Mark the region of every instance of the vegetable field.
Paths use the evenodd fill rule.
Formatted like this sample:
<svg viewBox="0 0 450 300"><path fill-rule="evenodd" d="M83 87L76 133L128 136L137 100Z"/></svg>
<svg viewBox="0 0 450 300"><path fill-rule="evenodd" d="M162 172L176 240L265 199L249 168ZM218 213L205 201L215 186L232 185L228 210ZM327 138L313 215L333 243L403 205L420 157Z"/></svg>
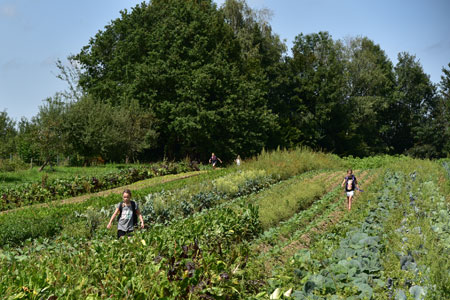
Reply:
<svg viewBox="0 0 450 300"><path fill-rule="evenodd" d="M450 299L450 166L449 162L416 160L403 157L382 157L362 159L342 158L301 149L294 151L264 152L256 158L245 162L239 167L226 168L133 191L133 198L137 201L146 222L146 228L135 232L132 237L116 240L116 229L105 229L116 203L121 201L119 195L92 198L85 202L35 208L31 207L0 215L1 234L0 265L0 295L5 299L414 299ZM346 210L344 194L340 185L348 167L352 167L363 192L357 192L350 212Z"/></svg>

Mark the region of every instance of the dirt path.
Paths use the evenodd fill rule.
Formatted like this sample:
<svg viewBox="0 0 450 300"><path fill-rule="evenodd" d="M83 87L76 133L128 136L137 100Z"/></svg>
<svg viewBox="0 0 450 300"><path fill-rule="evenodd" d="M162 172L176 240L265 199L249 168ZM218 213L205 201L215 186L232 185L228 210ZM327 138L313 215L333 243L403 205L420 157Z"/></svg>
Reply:
<svg viewBox="0 0 450 300"><path fill-rule="evenodd" d="M318 174L315 176L304 181L303 185L307 185L308 182L320 182L325 188L323 195L321 197L332 191L334 188L341 184L340 180L342 173L341 171L329 171ZM257 252L266 253L270 251L274 246L270 244L264 243L264 242L256 246ZM289 233L285 233L278 235L278 239L281 243L288 242L292 233L290 231ZM309 207L303 209L303 211L310 209L310 206L314 205L314 201ZM308 219L306 224L308 224L312 221Z"/></svg>
<svg viewBox="0 0 450 300"><path fill-rule="evenodd" d="M122 186L115 188L94 193L73 197L65 199L55 200L50 202L44 203L40 203L16 208L0 212L2 214L16 211L22 209L33 207L34 208L43 207L51 205L58 205L83 202L93 197L106 196L113 194L121 194L124 189L137 190L150 187L161 184L175 181L199 175L204 173L207 171L195 171L179 174L173 174L160 177L156 177L136 182L128 185ZM156 179L162 179L160 180L154 180Z"/></svg>
<svg viewBox="0 0 450 300"><path fill-rule="evenodd" d="M266 272L270 272L275 265L283 264L299 250L301 249L308 248L310 244L312 234L319 234L326 231L328 227L339 222L345 213L346 209L345 203L343 201L343 205L338 205L335 210L327 213L325 209L325 211L306 221L302 226L306 226L317 219L323 218L323 220L303 234L297 239L292 240L288 242L289 237L285 236L278 236L279 240L287 242L289 243L283 246L280 253L271 259L267 259L264 263ZM323 182L326 187L327 193L331 191L335 188L340 185L343 177L342 172L334 172L332 173L328 173L329 175ZM377 175L375 174L368 174L368 171L364 171L354 170L359 182L364 183L364 187L368 187ZM258 250L263 253L267 253L274 246L265 244L258 245ZM337 201L341 201L343 197L341 193L336 198L329 203L327 207L334 205ZM358 197L355 197L356 202Z"/></svg>
<svg viewBox="0 0 450 300"><path fill-rule="evenodd" d="M295 252L303 248L307 248L310 246L311 238L311 234L320 234L326 231L328 227L338 223L346 212L347 208L345 202L343 206L338 206L337 209L331 212L320 222L315 226L301 236L299 240L295 240L290 243L283 248L283 257L287 258L292 256ZM368 187L375 178L376 178L377 174L370 174L366 180L369 171L364 171L360 174L358 174L359 181L364 183L364 187ZM343 198L340 194L330 205L332 205L338 201L339 201ZM358 201L358 197L354 197L354 202ZM321 218L320 214L317 218Z"/></svg>

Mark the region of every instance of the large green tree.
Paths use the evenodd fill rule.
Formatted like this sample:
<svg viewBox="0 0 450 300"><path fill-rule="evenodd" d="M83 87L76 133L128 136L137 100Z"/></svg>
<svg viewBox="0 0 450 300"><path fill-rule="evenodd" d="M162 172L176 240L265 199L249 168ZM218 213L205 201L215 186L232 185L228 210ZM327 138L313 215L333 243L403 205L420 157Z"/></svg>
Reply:
<svg viewBox="0 0 450 300"><path fill-rule="evenodd" d="M17 134L15 127L15 122L8 115L6 111L2 111L0 114L0 158L8 158L12 154L14 154L15 150L15 137Z"/></svg>
<svg viewBox="0 0 450 300"><path fill-rule="evenodd" d="M67 138L67 142L70 146L72 155L76 155L87 164L93 159L100 157L104 160L122 161L131 159L136 161L137 155L145 150L154 146L155 133L151 126L154 124L151 114L144 110L141 110L136 103L131 103L127 106L123 105L117 106L93 100L91 97L84 97L77 101L69 104L65 116L63 127L64 134Z"/></svg>
<svg viewBox="0 0 450 300"><path fill-rule="evenodd" d="M277 34L273 33L270 23L272 12L266 9L262 9L258 10L250 8L245 0L226 0L222 6L221 9L225 17L225 22L231 27L236 38L240 46L240 63L247 74L253 79L265 83L262 86L270 111L278 116L282 116L285 108L284 101L285 90L289 88L288 83L288 70L285 62L286 52L286 45L282 42ZM279 126L273 127L271 133L265 146L268 148L275 148L280 145L287 146L282 137L282 119L278 119Z"/></svg>
<svg viewBox="0 0 450 300"><path fill-rule="evenodd" d="M398 54L398 62L395 68L395 74L396 78L392 104L389 108L389 118L391 121L391 129L386 133L394 153L403 153L415 145L415 141L420 143L418 133L426 123L427 117L433 113L436 107L436 90L434 86L431 82L428 75L424 73L422 66L415 56L405 53Z"/></svg>
<svg viewBox="0 0 450 300"><path fill-rule="evenodd" d="M97 101L108 102L115 106L137 101L142 108L150 110L156 119L157 142L159 154L171 157L182 157L188 154L195 157L208 157L208 152L215 151L228 158L238 153L253 155L266 145L268 138L276 127L276 118L267 107L267 90L262 72L252 73L241 54L242 46L231 26L225 22L225 15L209 0L155 0L136 6L131 12L123 11L120 18L114 20L94 37L82 51L72 58L81 64L83 72L80 77L80 86Z"/></svg>
<svg viewBox="0 0 450 300"><path fill-rule="evenodd" d="M22 117L18 124L18 133L16 137L16 151L19 156L23 161L28 162L38 161L40 157L39 154L39 148L36 142L36 137L37 133L36 124L32 122L24 117Z"/></svg>
<svg viewBox="0 0 450 300"><path fill-rule="evenodd" d="M347 110L345 114L349 119L346 134L340 138L346 141L344 153L362 156L389 151L388 144L389 140L386 135L390 128L389 109L392 101L392 97L395 81L392 63L381 48L372 41L365 37L358 37L356 38L348 39L345 49L346 53L346 74L345 79L347 87L347 94L345 98L347 99Z"/></svg>
<svg viewBox="0 0 450 300"><path fill-rule="evenodd" d="M414 132L415 134L414 146L408 152L416 156L429 158L450 157L450 63L447 68L442 69L443 73L439 87L439 95L436 95L436 101L434 106L424 117L421 126L415 128Z"/></svg>
<svg viewBox="0 0 450 300"><path fill-rule="evenodd" d="M58 154L63 154L69 151L68 143L66 143L67 139L64 130L65 115L67 107L66 102L62 99L60 94L55 94L55 96L46 99L39 109L37 116L33 117L32 120L33 126L30 127L33 131L32 135L34 147L39 153L42 164L40 170L41 171L49 164L51 165L55 160Z"/></svg>
<svg viewBox="0 0 450 300"><path fill-rule="evenodd" d="M440 149L440 157L450 157L450 62L445 69L445 66L442 70L443 74L441 77L440 87L440 91L441 97L437 107L438 107L437 112L435 116L435 125L434 132L438 132L440 133L437 140L437 148Z"/></svg>
<svg viewBox="0 0 450 300"><path fill-rule="evenodd" d="M345 90L344 71L345 67L342 46L334 41L327 32L319 32L319 33L306 35L300 34L295 39L292 51L292 58L288 60L291 77L291 91L287 92L286 102L288 106L284 109L288 114L284 119L286 139L290 145L305 145L341 153L344 151L339 137L348 129L344 114L345 108L344 98Z"/></svg>

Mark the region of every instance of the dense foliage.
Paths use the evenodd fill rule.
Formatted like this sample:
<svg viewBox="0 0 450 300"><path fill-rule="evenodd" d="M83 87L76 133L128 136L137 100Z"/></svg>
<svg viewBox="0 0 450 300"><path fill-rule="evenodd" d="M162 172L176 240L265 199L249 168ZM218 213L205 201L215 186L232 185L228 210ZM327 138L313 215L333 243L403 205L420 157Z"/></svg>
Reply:
<svg viewBox="0 0 450 300"><path fill-rule="evenodd" d="M97 228L99 219L103 219L104 215L100 213L101 208L109 208L113 205L121 201L121 194L112 194L108 196L92 196L86 197L86 201L60 204L62 203L53 202L46 206L30 206L0 214L0 223L5 229L0 235L1 239L0 246L11 245L20 245L28 240L43 238L53 238L59 234L74 237L90 237ZM138 199L149 194L165 192L169 193L173 190L177 190L186 185L196 185L201 182L209 181L228 173L228 170L223 170L212 173L200 174L196 176L182 179L185 174L175 175L169 175L148 179L150 187L137 191L133 191L133 197ZM172 179L165 183L162 183L169 178Z"/></svg>
<svg viewBox="0 0 450 300"><path fill-rule="evenodd" d="M356 164L364 170L354 170L364 192L357 194L351 212L345 212L340 184L344 173L341 162L332 155L298 150L265 153L239 167L217 170L194 177L156 186L134 194L145 214L147 226L129 238L115 239L115 230L105 229L113 208L120 200L120 195L95 198L85 203L74 203L42 209L22 209L0 216L2 246L0 250L0 292L5 298L18 299L77 298L200 299L449 299L449 213L448 196L450 192L447 161L438 162L388 157L378 157L375 161L367 160L368 170L364 166L364 160L347 158L344 164ZM304 169L287 168L288 164L299 160ZM376 163L382 168L374 169Z"/></svg>
<svg viewBox="0 0 450 300"><path fill-rule="evenodd" d="M37 160L44 166L53 162L58 155L71 156L72 163L87 164L99 157L106 161L155 160L165 157L181 159L187 156L206 162L211 152L216 152L222 159L231 160L237 156L250 157L266 148L306 146L342 155L365 156L377 154L403 154L425 158L447 157L450 152L450 100L449 95L450 65L444 68L440 84L432 83L416 57L406 52L398 53L398 62L394 65L379 45L365 36L335 41L328 32L303 34L300 27L289 55L285 45L271 29L268 12L252 10L244 0L227 0L220 8L211 0L155 0L141 3L130 10L125 10L95 35L80 52L69 57L70 67L58 62L61 73L59 77L69 82L70 90L46 99L39 112L32 120L22 120L17 124L8 118L6 112L0 113L0 158L7 158L16 152L24 161Z"/></svg>
<svg viewBox="0 0 450 300"><path fill-rule="evenodd" d="M183 162L178 163L168 162L162 162L149 165L141 165L131 168L127 168L123 169L96 177L82 176L76 176L71 178L57 179L50 179L46 176L43 176L41 181L19 184L12 186L4 186L0 187L0 211L6 210L38 203L47 202L57 199L67 198L83 194L96 192L116 187L126 185L141 180L151 178L157 176L163 176L169 174L175 174L192 170L192 166Z"/></svg>

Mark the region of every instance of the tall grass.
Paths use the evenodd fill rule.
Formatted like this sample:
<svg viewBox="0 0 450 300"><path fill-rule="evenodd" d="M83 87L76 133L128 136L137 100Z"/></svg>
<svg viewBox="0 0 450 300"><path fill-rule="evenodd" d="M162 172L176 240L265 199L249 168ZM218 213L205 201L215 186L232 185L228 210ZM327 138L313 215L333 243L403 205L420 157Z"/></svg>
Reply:
<svg viewBox="0 0 450 300"><path fill-rule="evenodd" d="M298 212L309 207L313 202L321 197L326 191L324 184L310 181L299 181L294 179L291 185L280 185L276 186L264 193L260 199L256 202L259 207L259 218L264 231L276 225L280 222L289 218Z"/></svg>
<svg viewBox="0 0 450 300"><path fill-rule="evenodd" d="M260 178L266 177L266 172L263 170L244 170L246 171L233 173L223 177L217 178L219 179L214 180L213 184L219 193L227 194L233 196L238 193L241 186L250 181L255 180L262 179Z"/></svg>
<svg viewBox="0 0 450 300"><path fill-rule="evenodd" d="M267 174L282 180L284 180L307 171L319 169L326 169L343 168L343 165L341 161L337 156L320 152L314 152L307 148L296 148L298 149L286 150L266 151L264 150L255 158L246 162L242 167L246 169L256 169L265 170Z"/></svg>

